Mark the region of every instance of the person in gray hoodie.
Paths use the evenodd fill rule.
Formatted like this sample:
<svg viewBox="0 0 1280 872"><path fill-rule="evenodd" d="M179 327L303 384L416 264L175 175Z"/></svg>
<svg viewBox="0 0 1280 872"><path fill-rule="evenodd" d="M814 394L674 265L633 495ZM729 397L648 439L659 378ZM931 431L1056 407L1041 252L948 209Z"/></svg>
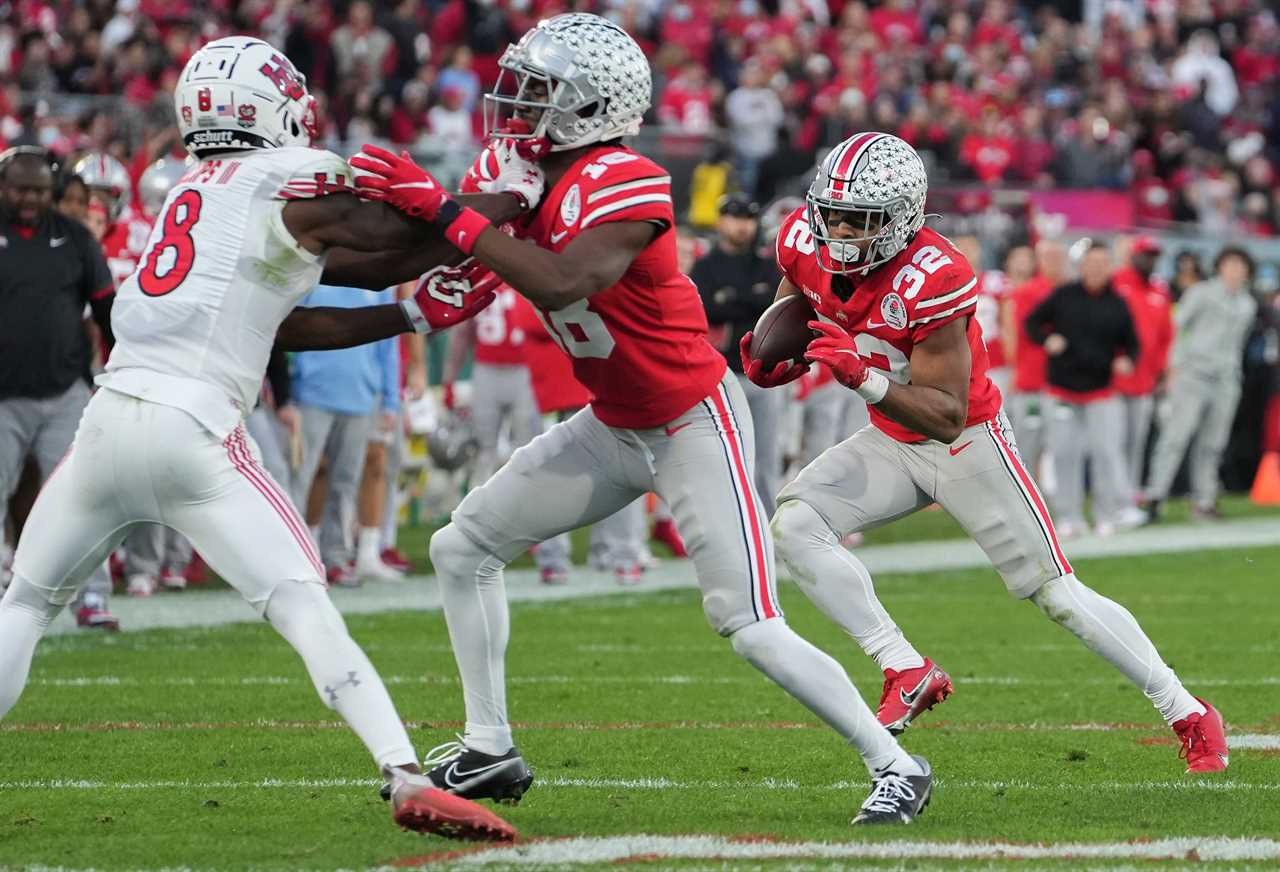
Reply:
<svg viewBox="0 0 1280 872"><path fill-rule="evenodd" d="M1166 499L1188 446L1192 444L1191 465L1192 514L1199 519L1215 519L1220 465L1230 434L1241 392L1243 349L1258 310L1250 289L1255 264L1243 248L1228 246L1220 252L1215 262L1215 276L1188 288L1175 309L1176 336L1170 362L1172 377L1168 395L1168 416L1159 432L1145 493L1148 513L1153 521L1159 517L1161 502Z"/></svg>

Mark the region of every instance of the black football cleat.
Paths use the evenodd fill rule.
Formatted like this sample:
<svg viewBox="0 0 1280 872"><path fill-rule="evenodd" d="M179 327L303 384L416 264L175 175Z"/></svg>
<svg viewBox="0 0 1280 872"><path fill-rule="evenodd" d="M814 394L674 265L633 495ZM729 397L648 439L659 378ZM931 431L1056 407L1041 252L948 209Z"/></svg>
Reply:
<svg viewBox="0 0 1280 872"><path fill-rule="evenodd" d="M424 767L428 767L427 776L440 789L467 799L490 799L503 804L516 805L534 781L533 772L515 747L502 755L494 756L467 747L461 742L449 742L435 748L424 758Z"/></svg>
<svg viewBox="0 0 1280 872"><path fill-rule="evenodd" d="M855 825L866 824L905 824L911 822L925 810L931 798L933 779L931 768L926 759L914 754L912 758L923 771L922 775L901 775L888 770L873 777L872 791L851 823Z"/></svg>

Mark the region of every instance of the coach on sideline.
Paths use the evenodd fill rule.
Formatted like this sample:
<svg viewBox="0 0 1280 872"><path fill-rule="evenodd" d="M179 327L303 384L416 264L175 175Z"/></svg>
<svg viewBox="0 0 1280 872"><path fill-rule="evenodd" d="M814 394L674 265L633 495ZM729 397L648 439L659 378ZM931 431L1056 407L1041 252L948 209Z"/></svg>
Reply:
<svg viewBox="0 0 1280 872"><path fill-rule="evenodd" d="M35 457L42 485L70 446L90 394L92 351L82 319L87 303L109 347L112 343L110 311L115 289L101 248L84 225L52 209L53 175L47 152L37 147L21 146L0 155L0 531L9 499L16 488L28 454ZM84 587L76 604L77 623L87 627L118 629L118 623L108 610L110 577L103 566Z"/></svg>
<svg viewBox="0 0 1280 872"><path fill-rule="evenodd" d="M759 206L744 195L734 194L720 199L716 246L694 264L690 277L698 287L712 332L712 342L724 355L731 371L735 373L746 396L754 424L757 492L767 509L772 512L781 472L781 449L778 434L786 392L768 390L758 387L743 376L738 346L743 335L752 329L759 317L773 301L780 279L773 257L763 257L757 249Z"/></svg>

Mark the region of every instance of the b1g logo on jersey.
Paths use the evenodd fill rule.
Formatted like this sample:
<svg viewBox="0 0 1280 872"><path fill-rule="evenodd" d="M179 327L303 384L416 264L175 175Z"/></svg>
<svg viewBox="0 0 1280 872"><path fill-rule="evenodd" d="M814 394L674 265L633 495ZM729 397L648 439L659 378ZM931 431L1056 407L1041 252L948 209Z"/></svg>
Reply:
<svg viewBox="0 0 1280 872"><path fill-rule="evenodd" d="M581 193L578 185L574 184L570 188L562 201L560 212L560 218L565 227L573 227L579 220L581 209Z"/></svg>
<svg viewBox="0 0 1280 872"><path fill-rule="evenodd" d="M908 321L905 303L897 293L891 293L883 298L881 306L882 318L887 325L898 331L906 328Z"/></svg>

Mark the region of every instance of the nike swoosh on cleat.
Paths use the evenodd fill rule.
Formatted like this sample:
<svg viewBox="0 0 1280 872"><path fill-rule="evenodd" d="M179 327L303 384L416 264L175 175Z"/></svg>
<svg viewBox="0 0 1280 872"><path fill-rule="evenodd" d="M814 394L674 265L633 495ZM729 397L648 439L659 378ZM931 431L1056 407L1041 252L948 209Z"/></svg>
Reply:
<svg viewBox="0 0 1280 872"><path fill-rule="evenodd" d="M927 687L935 675L935 671L931 670L923 680L909 692L900 689L900 698L904 705L911 707Z"/></svg>
<svg viewBox="0 0 1280 872"><path fill-rule="evenodd" d="M466 780L489 771L503 766L509 762L509 760L502 760L492 764L472 770L464 771L459 770L456 763L449 768L444 774L444 779L448 787L455 788L462 786ZM453 777L456 774L460 780L455 781Z"/></svg>

